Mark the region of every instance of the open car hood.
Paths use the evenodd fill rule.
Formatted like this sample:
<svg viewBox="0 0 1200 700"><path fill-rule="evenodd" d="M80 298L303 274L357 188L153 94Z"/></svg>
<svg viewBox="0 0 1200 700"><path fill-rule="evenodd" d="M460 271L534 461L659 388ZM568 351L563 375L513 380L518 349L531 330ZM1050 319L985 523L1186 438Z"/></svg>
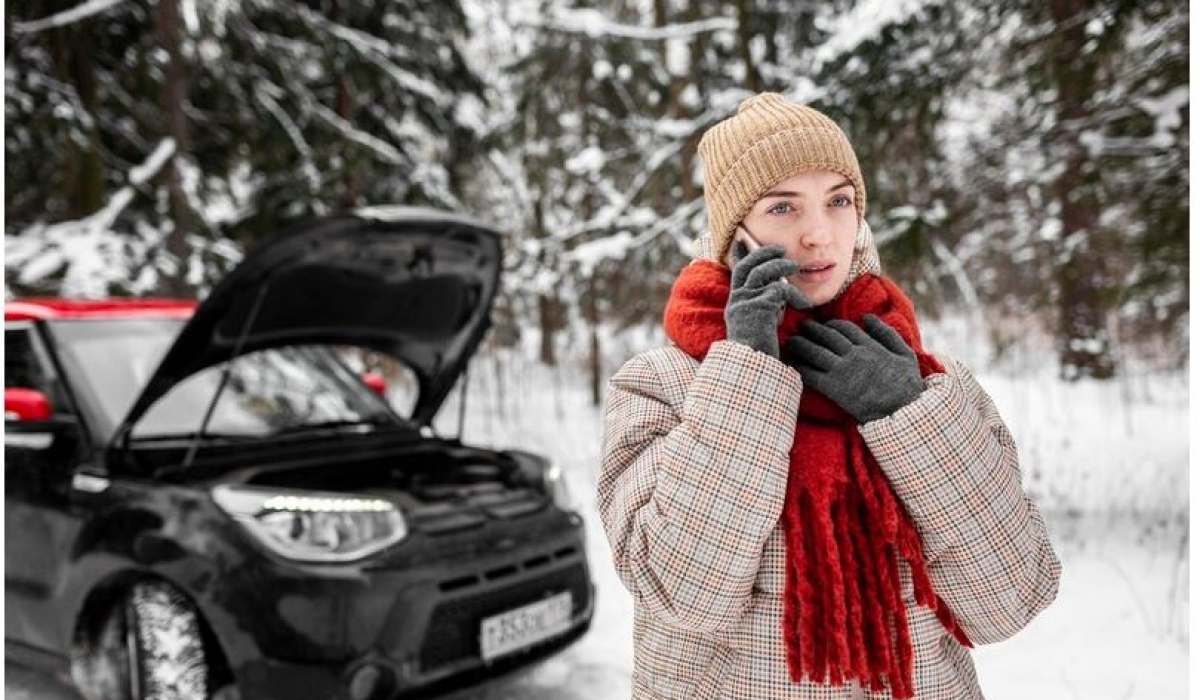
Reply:
<svg viewBox="0 0 1200 700"><path fill-rule="evenodd" d="M387 353L407 363L416 373L420 388L412 419L428 425L489 326L489 312L498 286L501 258L499 235L484 224L465 217L422 208L390 207L368 209L322 219L278 233L252 250L213 290L186 324L116 432L119 440L155 402L186 378L205 368L266 348L304 344L340 344L364 347Z"/></svg>

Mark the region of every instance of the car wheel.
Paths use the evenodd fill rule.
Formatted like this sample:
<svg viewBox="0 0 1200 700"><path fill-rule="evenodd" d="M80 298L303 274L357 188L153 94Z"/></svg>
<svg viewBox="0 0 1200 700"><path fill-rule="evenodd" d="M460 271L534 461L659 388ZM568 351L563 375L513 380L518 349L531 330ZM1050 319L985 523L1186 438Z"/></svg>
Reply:
<svg viewBox="0 0 1200 700"><path fill-rule="evenodd" d="M206 700L209 670L202 638L199 617L190 603L175 589L166 583L150 581L135 584L121 601L112 608L91 644L85 644L78 650L73 670L77 686L87 700Z"/></svg>

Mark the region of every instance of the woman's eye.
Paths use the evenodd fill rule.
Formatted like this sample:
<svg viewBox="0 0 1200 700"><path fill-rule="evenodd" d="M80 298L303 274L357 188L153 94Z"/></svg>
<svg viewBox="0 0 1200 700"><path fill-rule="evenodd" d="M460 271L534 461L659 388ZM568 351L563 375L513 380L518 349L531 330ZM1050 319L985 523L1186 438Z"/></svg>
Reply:
<svg viewBox="0 0 1200 700"><path fill-rule="evenodd" d="M791 205L786 203L782 203L771 206L767 211L768 213L783 214L788 213L791 209Z"/></svg>
<svg viewBox="0 0 1200 700"><path fill-rule="evenodd" d="M843 195L839 195L832 200L835 204L835 206L842 207L848 206L852 203L850 199ZM840 204L837 202L844 202Z"/></svg>

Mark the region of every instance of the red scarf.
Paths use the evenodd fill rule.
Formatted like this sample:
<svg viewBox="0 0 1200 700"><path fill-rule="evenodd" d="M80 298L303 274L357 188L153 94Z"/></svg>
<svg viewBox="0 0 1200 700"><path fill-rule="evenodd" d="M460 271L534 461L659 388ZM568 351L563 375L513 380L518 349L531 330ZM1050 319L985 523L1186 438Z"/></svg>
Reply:
<svg viewBox="0 0 1200 700"><path fill-rule="evenodd" d="M840 685L853 678L872 691L891 689L892 698L913 698L913 652L900 585L897 554L910 563L916 603L935 610L937 618L963 646L973 646L947 605L935 593L926 572L920 535L858 432L855 420L826 397L807 387L802 394L790 461L788 484L782 519L787 551L783 633L791 679ZM712 343L726 338L724 311L730 291L730 272L725 266L705 258L687 266L675 282L664 315L665 334L686 353L702 361ZM778 333L781 349L803 320L847 319L859 325L864 314L875 314L895 329L917 355L922 376L945 371L937 359L923 349L912 302L889 278L863 273L834 301L803 312L786 307Z"/></svg>

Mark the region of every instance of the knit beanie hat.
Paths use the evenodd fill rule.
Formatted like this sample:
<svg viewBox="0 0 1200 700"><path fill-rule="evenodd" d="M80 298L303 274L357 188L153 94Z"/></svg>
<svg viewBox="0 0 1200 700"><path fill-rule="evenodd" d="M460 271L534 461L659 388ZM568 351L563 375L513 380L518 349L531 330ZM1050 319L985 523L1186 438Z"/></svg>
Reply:
<svg viewBox="0 0 1200 700"><path fill-rule="evenodd" d="M714 125L704 133L698 145L698 151L704 165L704 192L715 260L724 260L737 225L760 197L779 182L805 170L824 169L844 175L854 184L855 202L860 228L865 214L866 192L856 156L846 135L830 118L815 109L787 101L781 94L768 92L749 97L740 104L737 114Z"/></svg>

